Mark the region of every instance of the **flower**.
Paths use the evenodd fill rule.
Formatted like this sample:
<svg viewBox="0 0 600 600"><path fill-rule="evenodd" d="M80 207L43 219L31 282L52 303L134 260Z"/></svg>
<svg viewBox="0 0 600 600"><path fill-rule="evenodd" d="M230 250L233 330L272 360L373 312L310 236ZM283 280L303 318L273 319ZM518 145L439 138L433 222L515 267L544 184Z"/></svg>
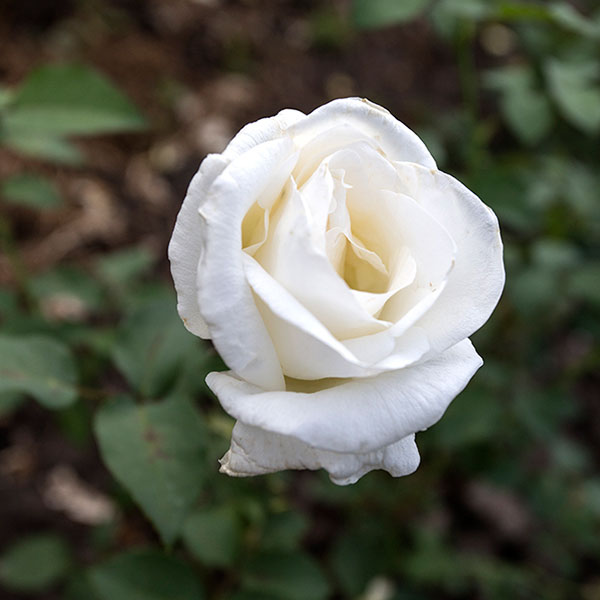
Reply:
<svg viewBox="0 0 600 600"><path fill-rule="evenodd" d="M210 373L206 381L226 411L236 419L231 446L221 462L223 472L241 477L287 469L326 469L336 484L351 484L372 469L385 469L395 477L413 472L420 462L414 434L434 424L483 363L468 338L489 318L505 283L498 221L492 211L456 179L440 171L420 138L383 108L364 99L350 98L332 101L307 115L292 109L245 126L220 155L207 155L192 181L177 220L169 250L180 315L189 331L212 341L231 371Z"/></svg>

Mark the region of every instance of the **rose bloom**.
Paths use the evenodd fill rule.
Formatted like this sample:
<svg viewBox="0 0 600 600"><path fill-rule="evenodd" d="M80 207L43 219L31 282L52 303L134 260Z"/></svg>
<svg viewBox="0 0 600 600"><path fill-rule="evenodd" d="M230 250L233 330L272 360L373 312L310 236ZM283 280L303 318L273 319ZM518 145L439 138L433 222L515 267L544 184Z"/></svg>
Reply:
<svg viewBox="0 0 600 600"><path fill-rule="evenodd" d="M336 484L351 484L373 469L384 469L395 477L412 473L420 462L414 434L434 424L483 363L468 338L489 318L505 282L498 222L493 212L457 180L438 170L430 153L418 136L381 107L361 98L334 100L307 115L292 109L245 126L221 154L208 155L193 178L176 223L169 250L180 315L189 331L212 342L231 371L209 373L206 382L235 422L230 449L221 461L222 472L242 477L288 469L326 469Z"/></svg>

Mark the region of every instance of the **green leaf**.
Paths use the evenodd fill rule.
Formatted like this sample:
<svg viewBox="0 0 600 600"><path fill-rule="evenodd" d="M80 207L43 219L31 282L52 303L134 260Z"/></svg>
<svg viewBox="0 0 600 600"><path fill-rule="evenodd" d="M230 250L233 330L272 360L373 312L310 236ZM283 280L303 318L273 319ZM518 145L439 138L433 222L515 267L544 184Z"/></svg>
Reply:
<svg viewBox="0 0 600 600"><path fill-rule="evenodd" d="M523 143L532 145L542 140L550 132L553 122L553 115L549 101L541 92L531 89L523 89L504 96L501 103L501 109L508 126L512 131Z"/></svg>
<svg viewBox="0 0 600 600"><path fill-rule="evenodd" d="M101 564L90 569L88 578L98 600L201 600L205 597L201 584L189 566L173 557L149 549L147 550L137 550L118 555Z"/></svg>
<svg viewBox="0 0 600 600"><path fill-rule="evenodd" d="M553 124L553 113L549 102L545 95L536 87L533 71L529 67L521 66L510 66L487 74L487 85L500 92L500 106L503 117L511 131L525 144L535 144L548 134Z"/></svg>
<svg viewBox="0 0 600 600"><path fill-rule="evenodd" d="M71 564L71 555L68 547L62 538L52 534L38 534L20 540L3 553L0 559L0 581L3 586L15 591L32 593L45 590L60 581L65 575Z"/></svg>
<svg viewBox="0 0 600 600"><path fill-rule="evenodd" d="M571 124L585 132L591 134L598 133L600 129L600 86L598 82L600 78L600 64L595 61L570 61L548 60L545 70L548 80L550 93L564 116Z"/></svg>
<svg viewBox="0 0 600 600"><path fill-rule="evenodd" d="M329 593L329 585L318 565L311 557L302 553L285 553L277 552L269 553L265 552L254 556L247 565L242 576L244 590L260 592L283 600L319 600L327 598Z"/></svg>
<svg viewBox="0 0 600 600"><path fill-rule="evenodd" d="M488 0L438 0L433 6L431 16L433 24L443 37L450 38L457 33L458 28L460 21L478 21L489 17L493 11L493 7Z"/></svg>
<svg viewBox="0 0 600 600"><path fill-rule="evenodd" d="M240 590L233 595L230 600L280 600L280 597L276 595L267 594L263 591L249 590Z"/></svg>
<svg viewBox="0 0 600 600"><path fill-rule="evenodd" d="M547 7L540 3L528 2L500 2L495 12L495 16L499 19L520 21L533 20L547 21L551 19L551 14Z"/></svg>
<svg viewBox="0 0 600 600"><path fill-rule="evenodd" d="M104 299L101 287L96 279L83 270L72 267L58 267L29 280L29 291L38 302L43 302L53 297L66 297L81 303L85 310L99 310L104 308Z"/></svg>
<svg viewBox="0 0 600 600"><path fill-rule="evenodd" d="M564 270L570 269L577 266L580 262L581 258L579 250L577 246L563 240L558 240L550 238L542 238L534 242L530 250L532 262L541 269Z"/></svg>
<svg viewBox="0 0 600 600"><path fill-rule="evenodd" d="M11 101L13 96L13 91L8 88L0 85L0 111L4 109Z"/></svg>
<svg viewBox="0 0 600 600"><path fill-rule="evenodd" d="M501 430L498 425L503 423L503 406L489 389L473 384L461 393L451 405L441 422L428 433L428 438L435 441L440 450L450 450L491 440Z"/></svg>
<svg viewBox="0 0 600 600"><path fill-rule="evenodd" d="M337 539L333 548L331 558L332 567L340 586L349 597L356 597L363 593L368 582L376 575L381 567L379 557L380 549L374 540L360 534L356 531L350 531Z"/></svg>
<svg viewBox="0 0 600 600"><path fill-rule="evenodd" d="M0 392L22 392L32 396L47 408L58 409L71 405L77 398L77 377L73 358L68 348L59 342L49 338L34 336L23 337L0 335Z"/></svg>
<svg viewBox="0 0 600 600"><path fill-rule="evenodd" d="M263 532L261 546L264 550L294 550L300 545L301 539L306 532L309 524L307 519L303 514L290 511L271 515L266 522Z"/></svg>
<svg viewBox="0 0 600 600"><path fill-rule="evenodd" d="M565 2L559 2L551 5L548 9L551 17L555 23L575 33L589 37L593 39L600 39L600 23L595 22L590 19L583 16L571 5Z"/></svg>
<svg viewBox="0 0 600 600"><path fill-rule="evenodd" d="M5 200L14 204L41 209L47 209L54 208L62 204L62 199L53 183L44 177L38 175L26 174L19 174L7 178L0 184L0 194Z"/></svg>
<svg viewBox="0 0 600 600"><path fill-rule="evenodd" d="M226 567L232 565L238 553L240 542L240 529L238 521L233 511L228 506L195 511L186 521L183 530L183 539L188 549L194 557L204 564L210 567Z"/></svg>
<svg viewBox="0 0 600 600"><path fill-rule="evenodd" d="M54 137L45 135L37 135L31 132L20 132L2 132L0 139L0 143L14 150L23 154L34 158L47 160L74 166L80 165L83 161L82 156L78 149L69 142L58 137Z"/></svg>
<svg viewBox="0 0 600 600"><path fill-rule="evenodd" d="M99 599L94 590L87 571L77 571L66 582L63 596L63 600L99 600Z"/></svg>
<svg viewBox="0 0 600 600"><path fill-rule="evenodd" d="M507 286L507 295L519 312L522 319L529 320L535 318L537 323L542 320L542 314L546 319L563 304L567 299L565 295L560 293L562 284L554 269L542 268L538 266L529 266L512 276Z"/></svg>
<svg viewBox="0 0 600 600"><path fill-rule="evenodd" d="M356 26L360 28L375 28L388 26L408 21L413 19L419 15L425 8L429 4L429 0L353 0L352 7L352 18Z"/></svg>
<svg viewBox="0 0 600 600"><path fill-rule="evenodd" d="M155 259L151 252L145 248L137 246L128 248L111 253L107 256L103 256L97 263L97 268L100 275L106 282L115 287L125 287L149 271Z"/></svg>
<svg viewBox="0 0 600 600"><path fill-rule="evenodd" d="M128 398L119 398L104 405L96 414L94 428L102 457L112 474L129 492L155 526L166 545L174 542L188 513L198 496L201 488L204 453L203 443L204 437L203 425L198 413L189 401L181 399L172 399L152 404L136 405Z"/></svg>
<svg viewBox="0 0 600 600"><path fill-rule="evenodd" d="M0 289L0 318L5 322L13 317L18 315L19 311L19 303L17 295L14 290Z"/></svg>
<svg viewBox="0 0 600 600"><path fill-rule="evenodd" d="M77 134L96 134L143 129L147 125L136 108L109 80L95 70L83 65L46 65L31 72L16 92L11 103L6 112L4 125L11 134L20 133L29 133L37 136L56 137Z"/></svg>
<svg viewBox="0 0 600 600"><path fill-rule="evenodd" d="M175 301L170 298L166 300L157 300L144 305L132 313L122 324L119 329L113 355L115 363L125 376L130 384L144 397L157 397L166 391L181 371L188 355L202 351L196 338L186 331L176 312Z"/></svg>
<svg viewBox="0 0 600 600"><path fill-rule="evenodd" d="M536 231L541 225L541 211L532 206L527 193L527 174L522 169L516 168L512 165L505 165L500 164L479 170L468 180L469 187L487 204L497 213L502 225L507 225L519 231L528 232Z"/></svg>
<svg viewBox="0 0 600 600"><path fill-rule="evenodd" d="M600 260L595 261L590 261L576 268L570 273L569 282L566 288L569 295L585 301L596 307L600 308L600 286L598 282L600 282Z"/></svg>

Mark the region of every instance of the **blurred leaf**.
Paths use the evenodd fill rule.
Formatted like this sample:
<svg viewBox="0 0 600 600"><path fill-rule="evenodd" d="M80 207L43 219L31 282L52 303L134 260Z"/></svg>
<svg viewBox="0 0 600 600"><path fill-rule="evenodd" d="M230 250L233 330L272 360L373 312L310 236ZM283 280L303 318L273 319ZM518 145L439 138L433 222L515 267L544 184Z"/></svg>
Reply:
<svg viewBox="0 0 600 600"><path fill-rule="evenodd" d="M278 553L263 553L253 556L246 566L242 575L242 583L245 590L258 592L282 600L321 600L327 598L329 593L329 585L317 563L308 555L301 553Z"/></svg>
<svg viewBox="0 0 600 600"><path fill-rule="evenodd" d="M267 594L263 591L249 590L241 590L235 593L234 593L230 600L280 600L280 596L275 595Z"/></svg>
<svg viewBox="0 0 600 600"><path fill-rule="evenodd" d="M203 424L197 411L186 399L172 399L153 404L137 405L127 398L119 398L104 405L96 414L94 427L102 458L114 476L129 492L155 526L166 544L172 544L178 536L183 522L201 489L203 472L204 440Z"/></svg>
<svg viewBox="0 0 600 600"><path fill-rule="evenodd" d="M532 206L529 200L527 190L527 177L523 170L512 165L499 164L477 171L468 181L469 187L487 204L496 212L502 226L507 225L517 230L529 233L537 230L541 224L541 211Z"/></svg>
<svg viewBox="0 0 600 600"><path fill-rule="evenodd" d="M36 134L35 132L3 131L0 134L0 144L4 145L25 155L35 158L48 160L73 166L81 164L82 160L82 156L80 152L74 145L67 141L59 138L46 135Z"/></svg>
<svg viewBox="0 0 600 600"><path fill-rule="evenodd" d="M550 19L550 12L547 7L542 4L528 1L524 2L518 2L502 1L497 3L497 8L494 15L498 18L510 20L525 21L530 19L546 21Z"/></svg>
<svg viewBox="0 0 600 600"><path fill-rule="evenodd" d="M383 570L380 559L381 555L381 549L377 544L377 540L360 535L355 531L349 531L337 539L332 550L331 561L332 567L341 588L347 596L354 598L363 593L367 584L372 578Z"/></svg>
<svg viewBox="0 0 600 600"><path fill-rule="evenodd" d="M435 441L439 448L451 449L488 441L502 432L501 424L505 410L502 404L492 392L486 388L473 383L454 400L441 421L426 435Z"/></svg>
<svg viewBox="0 0 600 600"><path fill-rule="evenodd" d="M598 82L600 78L600 64L596 61L570 61L548 60L545 69L548 80L550 93L567 120L576 127L589 134L597 133L600 129L600 86Z"/></svg>
<svg viewBox="0 0 600 600"><path fill-rule="evenodd" d="M0 392L22 392L32 396L47 408L56 409L63 408L73 403L77 398L76 382L77 378L73 359L68 347L53 339L36 336L23 337L0 335Z"/></svg>
<svg viewBox="0 0 600 600"><path fill-rule="evenodd" d="M194 511L187 519L182 530L183 539L190 553L202 563L210 567L227 567L232 565L238 553L240 542L240 527L235 513L227 506Z"/></svg>
<svg viewBox="0 0 600 600"><path fill-rule="evenodd" d="M99 600L99 599L94 590L87 571L78 571L71 576L65 585L64 600Z"/></svg>
<svg viewBox="0 0 600 600"><path fill-rule="evenodd" d="M585 474L589 469L591 461L584 447L576 442L564 437L560 437L556 434L552 440L551 454L556 469L570 474ZM561 421L560 425L564 420L565 415L561 415Z"/></svg>
<svg viewBox="0 0 600 600"><path fill-rule="evenodd" d="M548 318L553 311L551 309L559 308L558 298L564 301L565 296L560 294L562 284L553 269L543 269L536 266L529 266L516 273L507 281L507 294L520 314L521 318L531 319L536 315L544 314ZM540 317L531 323L542 322Z"/></svg>
<svg viewBox="0 0 600 600"><path fill-rule="evenodd" d="M91 411L89 405L84 402L80 402L60 411L56 416L56 420L65 439L80 447L84 447L88 445L92 437L92 432Z"/></svg>
<svg viewBox="0 0 600 600"><path fill-rule="evenodd" d="M17 295L14 290L4 289L0 289L0 318L5 321L16 315L19 311L19 303Z"/></svg>
<svg viewBox="0 0 600 600"><path fill-rule="evenodd" d="M554 442L558 437L558 432L560 428L568 419L576 414L577 406L569 401L565 394L558 390L547 389L542 391L522 384L516 388L516 392L513 402L513 409L514 415L523 429L529 434L539 438Z"/></svg>
<svg viewBox="0 0 600 600"><path fill-rule="evenodd" d="M567 288L567 292L572 296L586 301L600 309L600 260L595 261L590 261L580 265L569 274L569 282Z"/></svg>
<svg viewBox="0 0 600 600"><path fill-rule="evenodd" d="M414 548L404 560L403 568L408 579L421 586L436 585L453 596L469 597L474 596L496 600L507 598L534 598L534 576L532 572L512 566L484 553L470 553L446 546L436 533L421 530ZM473 594L475 589L480 589L480 594Z"/></svg>
<svg viewBox="0 0 600 600"><path fill-rule="evenodd" d="M29 284L30 292L35 299L42 304L46 301L53 298L62 297L80 302L83 307L88 310L103 309L104 301L102 290L97 280L82 269L78 269L74 267L59 267L30 279Z"/></svg>
<svg viewBox="0 0 600 600"><path fill-rule="evenodd" d="M590 511L596 516L600 518L600 480L597 476L592 479L589 479L583 483L583 494L585 503Z"/></svg>
<svg viewBox="0 0 600 600"><path fill-rule="evenodd" d="M190 353L185 361L181 372L178 377L176 386L170 393L186 395L190 397L194 397L198 395L212 395L205 381L207 374L213 371L223 371L228 369L222 359L206 341L202 341L194 352ZM231 430L226 438L230 438Z"/></svg>
<svg viewBox="0 0 600 600"><path fill-rule="evenodd" d="M433 5L431 15L431 19L439 34L448 39L456 34L460 22L475 21L486 18L491 14L493 7L488 0L440 0Z"/></svg>
<svg viewBox="0 0 600 600"><path fill-rule="evenodd" d="M261 542L261 548L265 550L294 550L300 546L301 539L306 532L309 524L307 519L302 513L289 511L270 515L264 527Z"/></svg>
<svg viewBox="0 0 600 600"><path fill-rule="evenodd" d="M483 18L489 15L493 9L493 4L487 0L440 0L435 8L455 17L478 19Z"/></svg>
<svg viewBox="0 0 600 600"><path fill-rule="evenodd" d="M13 94L12 90L7 88L0 84L0 111L4 109L10 102L12 100Z"/></svg>
<svg viewBox="0 0 600 600"><path fill-rule="evenodd" d="M71 564L71 555L68 547L61 537L51 534L37 534L22 539L6 550L0 558L0 582L7 588L18 592L30 593L42 591L54 585L64 577Z"/></svg>
<svg viewBox="0 0 600 600"><path fill-rule="evenodd" d="M16 92L5 116L5 127L12 134L21 133L55 137L77 134L98 134L142 129L147 125L136 108L110 81L90 67L81 65L45 65L31 72Z"/></svg>
<svg viewBox="0 0 600 600"><path fill-rule="evenodd" d="M575 33L595 39L600 39L600 23L596 23L580 14L572 5L566 2L552 3L548 8L549 13L554 22Z"/></svg>
<svg viewBox="0 0 600 600"><path fill-rule="evenodd" d="M578 248L574 245L563 240L559 240L544 238L538 240L532 245L531 252L532 262L541 268L561 270L565 270L575 266L580 262L581 258Z"/></svg>
<svg viewBox="0 0 600 600"><path fill-rule="evenodd" d="M98 600L203 600L204 594L201 584L189 566L173 557L149 549L147 550L136 550L114 556L105 562L90 569L88 578Z"/></svg>
<svg viewBox="0 0 600 600"><path fill-rule="evenodd" d="M375 28L388 26L411 20L418 16L425 8L429 4L429 0L353 0L352 5L352 18L356 26L360 28Z"/></svg>
<svg viewBox="0 0 600 600"><path fill-rule="evenodd" d="M0 418L11 413L23 403L26 399L24 395L19 393L7 392L2 392L0 395Z"/></svg>
<svg viewBox="0 0 600 600"><path fill-rule="evenodd" d="M54 185L47 179L41 176L29 174L19 174L7 178L1 183L0 190L0 194L5 200L18 205L27 206L33 208L45 209L54 208L58 206L62 203L62 199Z"/></svg>
<svg viewBox="0 0 600 600"><path fill-rule="evenodd" d="M126 287L139 278L148 272L155 260L155 258L149 250L140 246L133 246L128 248L112 253L99 259L97 265L98 272L103 279L112 286L119 287Z"/></svg>
<svg viewBox="0 0 600 600"><path fill-rule="evenodd" d="M186 359L191 353L201 355L202 349L197 339L186 330L176 312L175 301L170 298L166 300L157 300L143 305L126 318L119 328L113 354L115 363L125 376L130 384L144 397L157 397L164 393L174 381L183 368Z"/></svg>
<svg viewBox="0 0 600 600"><path fill-rule="evenodd" d="M532 70L524 66L509 66L487 74L486 80L488 85L500 93L500 107L503 117L511 131L525 144L535 144L548 134L553 123L553 115L549 101L543 93L537 88Z"/></svg>

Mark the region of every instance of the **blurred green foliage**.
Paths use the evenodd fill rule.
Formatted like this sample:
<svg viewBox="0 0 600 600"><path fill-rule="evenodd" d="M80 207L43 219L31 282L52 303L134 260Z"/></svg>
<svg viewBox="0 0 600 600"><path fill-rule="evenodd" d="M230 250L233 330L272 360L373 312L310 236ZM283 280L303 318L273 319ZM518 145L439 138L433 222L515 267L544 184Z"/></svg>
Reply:
<svg viewBox="0 0 600 600"><path fill-rule="evenodd" d="M208 396L204 375L223 366L210 347L187 333L177 318L170 282L155 277L156 257L140 245L95 258L84 267L70 263L36 275L21 273L13 287L0 290L0 419L10 417L34 399L62 429L67 444L96 445L112 479L106 491L118 508L108 524L88 527L83 552L75 552L73 539L42 531L9 544L0 539L0 586L10 592L34 594L58 589L66 600L317 600L326 598L416 600L445 598L593 600L600 597L600 485L597 418L600 363L600 8L595 3L527 2L492 0L353 0L349 14L342 17L325 5L308 17L314 47L330 51L373 29L425 22L456 60L463 101L455 108L425 114L419 128L441 166L469 184L498 214L503 232L508 279L503 299L490 323L475 335L475 344L487 363L435 427L418 436L423 465L417 473L401 481L374 472L350 488L335 488L323 474L283 473L251 480L231 480L217 473L217 459L225 452L233 423ZM26 157L74 165L83 157L71 137L140 130L147 125L137 108L105 77L88 66L49 64L32 71L21 84L0 92L0 144ZM1 182L0 191L6 203L41 215L63 206L54 182L41 173L22 172ZM74 298L84 318L50 319L43 309L48 298ZM19 257L8 221L2 217L0 232L3 249L18 267ZM232 42L230 55L241 53L232 69L251 60ZM126 537L127 525L141 521L142 534ZM485 43L497 57L484 62L478 57Z"/></svg>
<svg viewBox="0 0 600 600"><path fill-rule="evenodd" d="M88 66L68 64L44 65L31 72L19 87L5 92L4 100L0 106L2 122L0 133L0 143L26 155L75 165L82 160L80 152L65 138L76 135L90 135L143 129L147 123L132 103L102 75Z"/></svg>

